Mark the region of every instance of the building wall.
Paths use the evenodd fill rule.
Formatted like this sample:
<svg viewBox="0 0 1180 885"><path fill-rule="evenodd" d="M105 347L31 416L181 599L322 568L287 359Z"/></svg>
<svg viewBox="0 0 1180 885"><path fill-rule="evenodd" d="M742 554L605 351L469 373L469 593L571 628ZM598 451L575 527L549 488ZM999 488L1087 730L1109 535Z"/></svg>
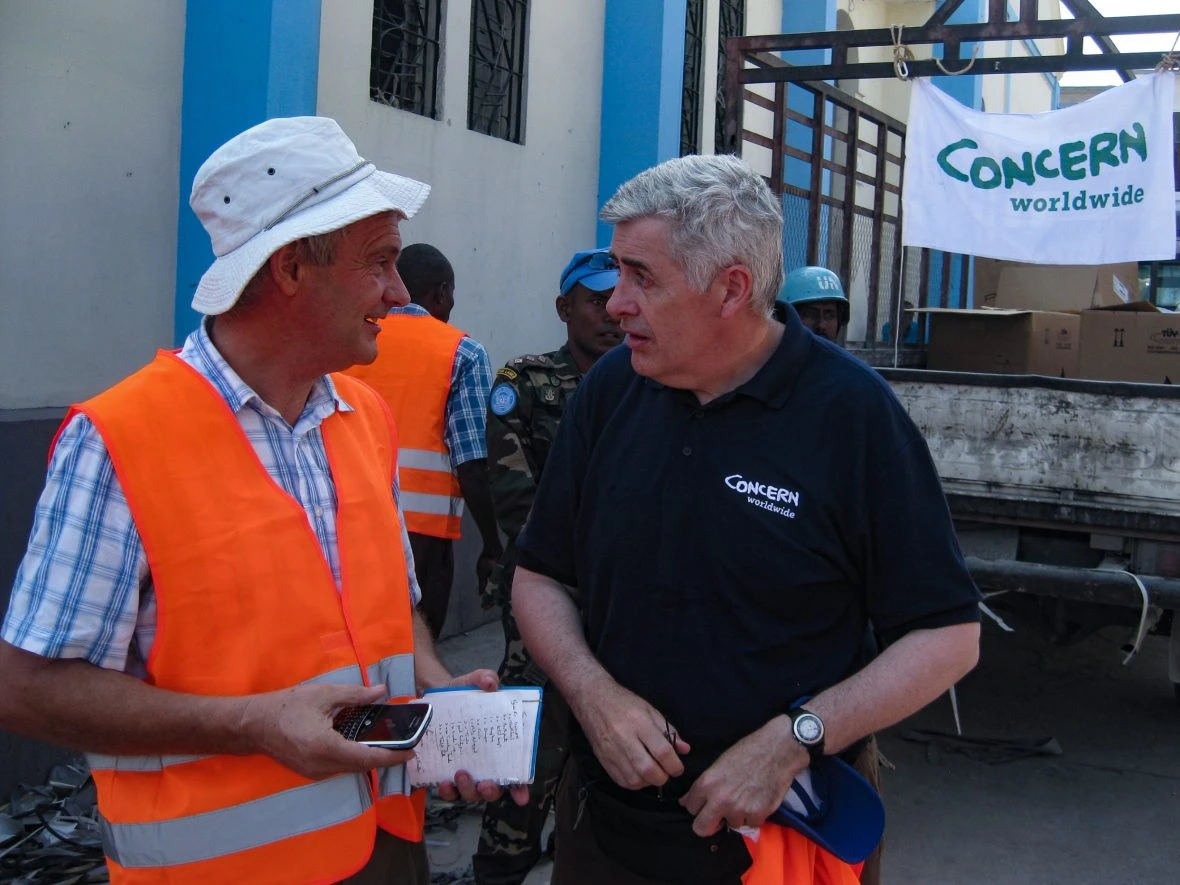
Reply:
<svg viewBox="0 0 1180 885"><path fill-rule="evenodd" d="M530 3L525 144L516 144L467 130L467 115L470 3L447 2L442 55L442 119L434 120L368 100L372 4L366 0L324 0L322 17L318 112L336 118L355 141L362 155L382 167L430 182L433 190L421 213L401 227L405 243L428 242L445 252L456 271L456 305L451 321L484 343L497 366L517 354L553 349L565 339L553 307L560 271L574 251L595 246L603 42L603 3Z"/></svg>
<svg viewBox="0 0 1180 885"><path fill-rule="evenodd" d="M921 27L935 10L935 2L899 2L865 3L840 0L839 4L848 14L856 30L887 28L895 24L903 25L903 43L905 39L904 28ZM895 78L885 79L860 79L857 84L856 96L895 119L904 121L908 116L910 84ZM858 62L884 62L892 60L892 51L886 47L866 47L859 50ZM920 47L914 50L916 57L926 57L930 54L928 48Z"/></svg>
<svg viewBox="0 0 1180 885"><path fill-rule="evenodd" d="M983 108L990 112L1009 113L1036 113L1053 109L1058 106L1059 90L1057 76L1053 74L1024 74L983 77ZM1025 40L986 44L986 49L981 55L985 58L1019 58L1045 54L1057 54L1062 51L1063 41L1059 39L1047 40ZM1039 13L1042 20L1060 19L1060 4L1054 0L1040 0Z"/></svg>
<svg viewBox="0 0 1180 885"><path fill-rule="evenodd" d="M0 0L0 177L0 490L0 617L6 609L12 580L26 541L52 435L67 405L92 395L145 362L156 348L171 345L174 296L177 177L185 3L153 0L107 0L103 4L48 0ZM20 781L36 780L62 751L0 732L0 796Z"/></svg>
<svg viewBox="0 0 1180 885"><path fill-rule="evenodd" d="M404 243L428 242L445 252L456 272L456 305L450 321L486 345L494 369L518 354L555 349L566 338L553 306L561 270L575 251L604 244L596 241L603 64L604 3L530 4L523 145L492 137L467 129L471 3L445 3L440 70L441 109L438 121L369 100L369 78L373 4L368 0L326 0L322 3L317 113L336 118L356 143L361 154L380 167L431 183L432 193L420 213L401 226ZM468 515L456 551L456 577L444 632L448 635L472 628L497 615L480 609L473 578L480 545L477 529Z"/></svg>
<svg viewBox="0 0 1180 885"><path fill-rule="evenodd" d="M0 410L60 407L98 391L147 360L155 348L171 342L181 81L179 60L183 46L185 4L142 0L110 0L101 4L51 0L0 0L0 156L0 321Z"/></svg>

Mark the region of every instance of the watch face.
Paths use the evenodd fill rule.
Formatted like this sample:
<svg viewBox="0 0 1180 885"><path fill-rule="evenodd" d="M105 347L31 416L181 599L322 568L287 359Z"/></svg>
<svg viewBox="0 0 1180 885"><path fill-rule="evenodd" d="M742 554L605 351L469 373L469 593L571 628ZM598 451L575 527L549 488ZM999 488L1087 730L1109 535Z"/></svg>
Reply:
<svg viewBox="0 0 1180 885"><path fill-rule="evenodd" d="M822 721L813 714L802 714L794 720L794 732L798 740L805 744L813 744L819 741L823 736L823 728Z"/></svg>

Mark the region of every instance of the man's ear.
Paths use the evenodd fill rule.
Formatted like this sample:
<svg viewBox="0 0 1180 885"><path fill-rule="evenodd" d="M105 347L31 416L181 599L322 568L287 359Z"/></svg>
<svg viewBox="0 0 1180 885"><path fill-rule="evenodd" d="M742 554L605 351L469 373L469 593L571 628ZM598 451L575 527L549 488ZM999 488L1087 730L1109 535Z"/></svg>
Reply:
<svg viewBox="0 0 1180 885"><path fill-rule="evenodd" d="M268 266L275 285L286 295L293 295L300 286L303 276L303 267L297 256L296 243L290 243L281 247L268 258Z"/></svg>
<svg viewBox="0 0 1180 885"><path fill-rule="evenodd" d="M752 274L745 264L732 264L720 270L713 283L721 289L721 315L727 317L749 309L753 296L753 285Z"/></svg>
<svg viewBox="0 0 1180 885"><path fill-rule="evenodd" d="M434 307L443 305L446 300L445 296L447 283L443 282L432 284L423 294L423 298L421 303L423 307Z"/></svg>
<svg viewBox="0 0 1180 885"><path fill-rule="evenodd" d="M555 298L555 309L560 320L564 323L568 323L572 308L572 293L565 295L560 295Z"/></svg>

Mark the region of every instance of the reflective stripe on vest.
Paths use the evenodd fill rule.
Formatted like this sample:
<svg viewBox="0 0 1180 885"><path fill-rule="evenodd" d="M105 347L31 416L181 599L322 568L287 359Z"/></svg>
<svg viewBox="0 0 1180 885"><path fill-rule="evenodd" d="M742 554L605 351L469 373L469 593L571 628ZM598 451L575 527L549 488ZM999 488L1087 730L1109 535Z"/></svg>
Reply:
<svg viewBox="0 0 1180 885"><path fill-rule="evenodd" d="M407 697L415 695L414 668L414 660L412 655L395 655L381 660L367 667L368 684L373 685L383 684L387 686L391 697Z"/></svg>
<svg viewBox="0 0 1180 885"><path fill-rule="evenodd" d="M449 496L407 491L403 489L400 494L401 505L405 511L431 515L439 515L456 518L461 517L463 512L463 499Z"/></svg>
<svg viewBox="0 0 1180 885"><path fill-rule="evenodd" d="M399 454L400 502L407 530L414 533L452 539L460 537L462 495L446 443L446 406L450 397L455 356L465 333L428 315L391 314L380 321L381 329L377 339L378 357L373 363L351 367L346 373L371 385L387 403L396 423L401 446Z"/></svg>
<svg viewBox="0 0 1180 885"><path fill-rule="evenodd" d="M452 466L449 454L421 449L414 449L402 447L399 451L399 469L411 468L436 471L444 473L449 475L452 471Z"/></svg>
<svg viewBox="0 0 1180 885"><path fill-rule="evenodd" d="M174 355L160 354L149 366L80 407L101 434L147 552L159 613L156 638L147 662L148 681L160 689L209 696L241 696L311 684L383 684L391 697L414 695L412 615L402 545L386 543L401 531L391 492L398 441L386 409L373 391L353 379L335 376L338 392L354 411L339 410L323 420L321 429L337 496L337 536L342 578L338 587L300 505L268 477L250 443L215 388ZM312 782L265 755L92 757L113 883L191 885L212 881L250 882L337 881L361 868L370 854L376 825L411 841L422 837L422 796L389 795L384 784L376 801L377 776L357 773ZM401 775L384 779L400 788Z"/></svg>
<svg viewBox="0 0 1180 885"><path fill-rule="evenodd" d="M460 520L464 511L464 501L460 494L453 494L453 474L449 454L421 449L400 448L399 453L399 472L402 479L400 494L400 503L409 526L414 522L408 514L445 517L448 521ZM410 471L433 474L429 476L416 475ZM442 492L420 490L428 487ZM421 526L421 519L416 520Z"/></svg>
<svg viewBox="0 0 1180 885"><path fill-rule="evenodd" d="M373 805L369 784L358 775L342 775L264 797L245 804L178 819L138 824L112 824L100 817L104 849L108 857L124 868L156 867L164 856L170 866L207 860L269 844L289 836L289 820L315 820L318 826L328 827L345 822L361 815Z"/></svg>

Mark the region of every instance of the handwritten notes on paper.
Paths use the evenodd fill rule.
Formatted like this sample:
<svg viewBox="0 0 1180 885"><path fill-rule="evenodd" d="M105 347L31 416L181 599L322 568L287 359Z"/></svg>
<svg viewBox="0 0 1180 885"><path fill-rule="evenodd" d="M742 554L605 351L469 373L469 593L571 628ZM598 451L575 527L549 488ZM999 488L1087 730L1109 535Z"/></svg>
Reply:
<svg viewBox="0 0 1180 885"><path fill-rule="evenodd" d="M509 687L493 692L486 692L474 689L445 689L426 692L423 698L433 706L433 718L407 767L412 785L416 787L451 781L458 770L468 771L475 780L491 780L501 785L532 783L538 739L542 689L538 687Z"/></svg>

